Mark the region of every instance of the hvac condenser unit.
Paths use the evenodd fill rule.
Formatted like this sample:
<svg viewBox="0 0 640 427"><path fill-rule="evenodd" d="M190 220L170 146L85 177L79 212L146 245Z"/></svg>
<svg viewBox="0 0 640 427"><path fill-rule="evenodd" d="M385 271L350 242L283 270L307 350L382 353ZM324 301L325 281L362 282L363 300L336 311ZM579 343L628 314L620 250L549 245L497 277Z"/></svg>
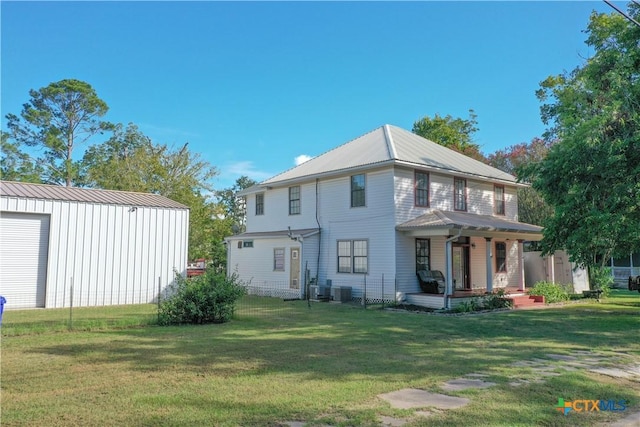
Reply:
<svg viewBox="0 0 640 427"><path fill-rule="evenodd" d="M310 299L315 300L329 300L330 298L330 290L331 288L324 286L319 286L313 285L309 287L310 293Z"/></svg>
<svg viewBox="0 0 640 427"><path fill-rule="evenodd" d="M342 302L347 302L351 301L352 297L352 288L350 287L334 287L336 288L332 288L332 297L333 301Z"/></svg>

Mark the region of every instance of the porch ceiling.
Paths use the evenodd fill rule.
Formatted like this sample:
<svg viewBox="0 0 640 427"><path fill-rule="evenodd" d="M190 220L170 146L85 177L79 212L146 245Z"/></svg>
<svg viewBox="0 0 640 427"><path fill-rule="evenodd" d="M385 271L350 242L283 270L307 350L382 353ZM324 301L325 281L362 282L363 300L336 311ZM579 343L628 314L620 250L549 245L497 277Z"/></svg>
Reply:
<svg viewBox="0 0 640 427"><path fill-rule="evenodd" d="M540 240L542 236L542 227L488 215L480 215L464 212L433 210L420 216L396 226L397 230L413 235L454 235L460 232L465 236L475 236L509 238L529 240Z"/></svg>

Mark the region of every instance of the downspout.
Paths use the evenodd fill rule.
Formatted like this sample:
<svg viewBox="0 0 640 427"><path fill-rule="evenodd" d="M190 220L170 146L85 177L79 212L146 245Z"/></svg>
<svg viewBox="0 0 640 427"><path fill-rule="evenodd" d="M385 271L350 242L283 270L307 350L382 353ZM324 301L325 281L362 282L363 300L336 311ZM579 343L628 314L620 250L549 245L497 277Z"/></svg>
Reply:
<svg viewBox="0 0 640 427"><path fill-rule="evenodd" d="M318 228L318 250L317 254L316 277L316 286L319 286L319 273L320 265L321 243L321 227L319 219L319 212L318 207L319 203L319 178L316 178L315 189L316 194L315 215ZM309 302L309 293L307 288L307 299Z"/></svg>
<svg viewBox="0 0 640 427"><path fill-rule="evenodd" d="M450 309L450 300L453 293L453 279L452 250L452 246L451 242L458 239L462 233L462 229L459 229L458 234L455 236L450 237L445 240L445 247L446 269L446 288L444 298L444 309Z"/></svg>

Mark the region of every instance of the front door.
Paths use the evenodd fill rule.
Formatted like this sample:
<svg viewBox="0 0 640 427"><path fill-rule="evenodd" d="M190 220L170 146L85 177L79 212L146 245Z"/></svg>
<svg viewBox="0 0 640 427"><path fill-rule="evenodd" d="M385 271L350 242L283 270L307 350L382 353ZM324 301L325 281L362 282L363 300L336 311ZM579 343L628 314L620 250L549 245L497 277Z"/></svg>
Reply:
<svg viewBox="0 0 640 427"><path fill-rule="evenodd" d="M452 248L453 280L455 290L463 290L470 289L469 260L469 245L454 245Z"/></svg>
<svg viewBox="0 0 640 427"><path fill-rule="evenodd" d="M299 289L300 285L299 286L300 276L300 248L291 248L290 251L290 289Z"/></svg>

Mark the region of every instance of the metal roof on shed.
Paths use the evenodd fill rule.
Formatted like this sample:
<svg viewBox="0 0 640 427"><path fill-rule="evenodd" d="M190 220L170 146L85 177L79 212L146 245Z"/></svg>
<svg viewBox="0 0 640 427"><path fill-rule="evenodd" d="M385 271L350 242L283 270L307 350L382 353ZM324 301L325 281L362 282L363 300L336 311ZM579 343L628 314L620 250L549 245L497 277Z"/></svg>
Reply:
<svg viewBox="0 0 640 427"><path fill-rule="evenodd" d="M100 204L113 204L117 205L155 207L181 209L188 209L188 207L163 196L157 194L82 188L6 181L0 181L0 196L5 197L14 197L36 199L70 201Z"/></svg>
<svg viewBox="0 0 640 427"><path fill-rule="evenodd" d="M389 164L401 164L441 171L450 174L460 174L473 176L510 183L517 184L517 180L514 176L431 141L404 129L390 125L385 125L307 161L295 167L262 182L261 185L267 185L319 175L362 167Z"/></svg>

